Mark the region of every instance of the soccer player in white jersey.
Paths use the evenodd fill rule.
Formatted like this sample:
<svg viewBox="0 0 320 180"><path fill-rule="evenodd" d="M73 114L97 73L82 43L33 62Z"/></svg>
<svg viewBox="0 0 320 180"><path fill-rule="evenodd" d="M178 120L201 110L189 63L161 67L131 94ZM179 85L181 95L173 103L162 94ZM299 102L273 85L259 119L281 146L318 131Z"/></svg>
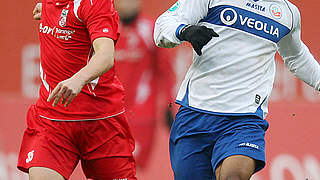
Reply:
<svg viewBox="0 0 320 180"><path fill-rule="evenodd" d="M300 34L301 27L299 9L287 0L180 0L158 18L155 25L154 40L159 47L172 48L186 41L191 43L195 51L192 65L187 73L178 93L176 101L181 107L178 112L171 131L170 140L170 153L172 166L176 180L246 180L265 166L265 132L268 128L268 123L265 119L268 111L267 106L274 80L275 72L275 65L274 56L278 50L286 65L292 73L309 85L320 91L320 68L319 64L310 53L306 45L301 41Z"/></svg>

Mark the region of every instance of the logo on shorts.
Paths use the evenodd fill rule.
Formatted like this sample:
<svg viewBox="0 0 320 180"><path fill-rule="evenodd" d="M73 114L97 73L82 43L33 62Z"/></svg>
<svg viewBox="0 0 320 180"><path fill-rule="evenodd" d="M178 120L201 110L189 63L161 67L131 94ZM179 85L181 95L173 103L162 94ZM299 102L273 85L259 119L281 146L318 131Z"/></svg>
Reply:
<svg viewBox="0 0 320 180"><path fill-rule="evenodd" d="M28 156L26 160L26 163L28 163L32 161L34 156L34 150L30 151L27 155Z"/></svg>
<svg viewBox="0 0 320 180"><path fill-rule="evenodd" d="M109 29L108 28L104 28L103 31L104 33L108 33L109 31Z"/></svg>
<svg viewBox="0 0 320 180"><path fill-rule="evenodd" d="M242 143L237 146L241 147L244 146L253 148L258 149L259 149L259 146L255 144L250 143L246 142L248 143Z"/></svg>
<svg viewBox="0 0 320 180"><path fill-rule="evenodd" d="M129 180L126 178L120 178L118 179L112 179L115 180Z"/></svg>
<svg viewBox="0 0 320 180"><path fill-rule="evenodd" d="M61 27L66 27L67 21L67 17L69 10L63 9L60 17L59 24Z"/></svg>

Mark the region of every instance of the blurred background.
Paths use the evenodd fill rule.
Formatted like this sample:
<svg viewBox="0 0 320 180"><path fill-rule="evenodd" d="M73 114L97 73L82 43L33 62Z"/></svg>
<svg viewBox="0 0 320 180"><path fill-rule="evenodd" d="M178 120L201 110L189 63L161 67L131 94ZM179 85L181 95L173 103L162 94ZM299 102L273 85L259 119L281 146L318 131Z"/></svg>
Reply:
<svg viewBox="0 0 320 180"><path fill-rule="evenodd" d="M120 12L122 36L117 46L117 66L120 78L127 90L127 113L132 130L137 140L137 148L135 153L138 165L138 179L143 180L169 180L173 179L169 161L168 142L170 123L178 107L173 103L175 94L192 59L192 52L189 46L183 45L175 49L165 50L154 47L152 41L152 21L175 2L171 0L118 0L117 6ZM28 177L16 169L16 165L19 148L23 132L26 127L25 118L28 107L35 102L40 81L39 74L39 57L38 22L33 20L32 11L37 1L25 1L1 0L3 5L0 12L1 18L0 25L0 49L1 53L0 80L0 180L24 180ZM258 180L320 180L320 145L319 141L320 133L320 94L297 79L284 67L282 60L277 56L277 74L269 109L270 113L267 118L270 124L266 139L267 167L256 175L251 179ZM301 1L296 0L292 1L300 8L302 19L302 38L316 58L320 61L320 20L320 2L316 0ZM78 166L71 178L73 180L85 180Z"/></svg>

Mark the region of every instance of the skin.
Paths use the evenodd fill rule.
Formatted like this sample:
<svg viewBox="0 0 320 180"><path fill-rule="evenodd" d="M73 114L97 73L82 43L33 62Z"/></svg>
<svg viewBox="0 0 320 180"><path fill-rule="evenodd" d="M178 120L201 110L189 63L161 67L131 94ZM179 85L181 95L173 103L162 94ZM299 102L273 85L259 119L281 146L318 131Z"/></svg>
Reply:
<svg viewBox="0 0 320 180"><path fill-rule="evenodd" d="M75 97L79 94L83 86L88 83L92 80L104 73L90 77L86 77L86 73L92 73L92 67L96 65L91 65L93 62L101 65L104 63L98 62L92 61L92 60L102 56L95 48L95 54L92 58L87 66L70 78L59 83L51 93L46 101L50 102L53 101L52 106L56 106L60 101L66 108L70 104ZM123 18L129 17L139 11L140 11L140 0L120 0L116 2L116 7L119 12L119 16ZM37 3L33 11L33 18L36 20L40 20L41 18L42 3ZM111 47L100 48L100 49L109 50ZM114 47L112 47L112 53L114 53ZM109 55L110 52L106 52L105 55ZM103 69L101 72L105 72L108 68L104 71ZM95 42L94 40L93 46L95 46ZM112 61L112 65L110 68L113 66L113 59ZM107 63L110 64L110 62ZM98 48L100 47L95 47Z"/></svg>
<svg viewBox="0 0 320 180"><path fill-rule="evenodd" d="M100 76L113 67L114 63L114 41L109 38L101 37L103 38L98 38L93 41L93 46L95 53L92 57L88 64L70 78L60 82L57 85L50 94L47 100L49 102L53 102L52 105L54 108L60 101L66 108L70 104L75 97L79 94L83 86ZM43 167L31 167L29 170L29 180L41 180L45 179L52 180L64 180L63 176L57 172L51 169ZM41 19L41 12L42 4L38 3L33 11L33 17L36 21Z"/></svg>
<svg viewBox="0 0 320 180"><path fill-rule="evenodd" d="M80 92L83 86L93 80L100 76L105 72L109 70L114 64L114 40L107 38L99 38L93 41L93 46L96 53L95 54L87 65L70 78L59 83L52 92L49 96L48 101L53 101L53 106L56 106L61 100L61 104L64 104L66 108L72 101ZM33 167L29 169L29 180L41 180L45 179L54 180L60 180L65 179L59 173L51 169L43 167Z"/></svg>
<svg viewBox="0 0 320 180"><path fill-rule="evenodd" d="M55 107L60 101L66 108L70 104L75 97L79 94L83 86L100 76L113 67L114 63L114 40L107 38L97 38L93 43L95 53L92 57L88 64L78 72L70 78L60 82L57 85L50 94L47 100L49 102L53 101L52 107Z"/></svg>
<svg viewBox="0 0 320 180"><path fill-rule="evenodd" d="M82 69L77 73L69 79L66 80L59 83L49 96L48 101L53 101L53 106L56 106L60 102L66 106L68 106L76 95L80 92L83 86L89 82L102 74L113 66L113 62L114 46L112 40L108 42L107 38L103 38L103 40L94 41L94 46L96 54L92 58L88 65ZM238 155L234 155L236 156L231 156L223 160L223 162L216 168L215 172L217 180L249 180L253 174L255 169L255 161L251 158L246 156ZM139 11L140 11L140 0L117 0L116 3L116 7L119 12L120 18L124 18L129 17ZM39 167L32 167L29 171L29 175L31 180L36 180L46 178L44 179L61 180L65 179L61 175L53 170L47 168ZM42 4L38 3L35 7L33 13L33 17L36 21L41 19L41 12ZM99 66L103 66L103 64L106 64L105 68L98 68ZM102 49L110 51L108 52L101 52ZM102 61L104 54L107 58ZM95 71L96 67L100 70ZM92 61L95 59L100 59L100 60Z"/></svg>
<svg viewBox="0 0 320 180"><path fill-rule="evenodd" d="M216 177L217 180L249 180L253 174L255 169L255 160L249 157L241 155L235 155L233 156L227 157L227 158L223 160L223 162L217 167L215 171Z"/></svg>
<svg viewBox="0 0 320 180"><path fill-rule="evenodd" d="M41 19L41 15L42 3L37 3L33 11L33 18L36 20L40 20Z"/></svg>
<svg viewBox="0 0 320 180"><path fill-rule="evenodd" d="M57 172L51 169L43 167L31 167L29 170L29 180L65 180L65 178Z"/></svg>

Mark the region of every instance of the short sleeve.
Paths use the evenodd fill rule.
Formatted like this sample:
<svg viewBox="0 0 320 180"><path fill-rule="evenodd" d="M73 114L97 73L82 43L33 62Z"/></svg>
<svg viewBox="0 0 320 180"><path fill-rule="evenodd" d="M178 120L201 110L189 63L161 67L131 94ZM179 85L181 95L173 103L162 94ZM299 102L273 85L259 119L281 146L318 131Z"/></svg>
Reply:
<svg viewBox="0 0 320 180"><path fill-rule="evenodd" d="M105 37L113 39L116 42L119 36L119 17L117 12L116 12L114 8L114 4L113 0L82 0L81 7L78 12L79 17L83 22L87 28L90 37L91 43L96 39L101 37Z"/></svg>

